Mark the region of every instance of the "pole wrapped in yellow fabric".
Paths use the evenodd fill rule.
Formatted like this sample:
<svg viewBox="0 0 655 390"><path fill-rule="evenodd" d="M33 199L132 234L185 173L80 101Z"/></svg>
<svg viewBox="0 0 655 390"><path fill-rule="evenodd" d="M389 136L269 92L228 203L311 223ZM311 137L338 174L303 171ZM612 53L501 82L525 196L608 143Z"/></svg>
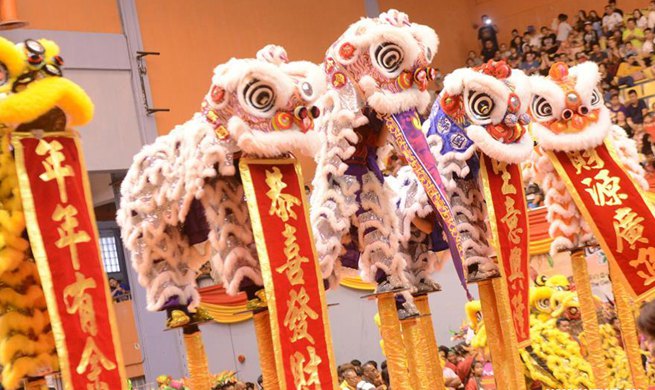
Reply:
<svg viewBox="0 0 655 390"><path fill-rule="evenodd" d="M254 313L254 323L260 361L260 366L264 383L264 389L279 390L280 386L278 376L277 378L276 366L270 323L270 315L267 309Z"/></svg>
<svg viewBox="0 0 655 390"><path fill-rule="evenodd" d="M591 288L584 249L577 249L571 255L571 260L573 277L579 301L587 349L587 359L591 365L594 376L595 387L600 388L609 388L609 373L604 361L604 357L600 335L599 325L596 308Z"/></svg>
<svg viewBox="0 0 655 390"><path fill-rule="evenodd" d="M621 333L625 350L628 360L634 387L644 389L648 388L649 383L642 364L641 352L639 343L634 314L631 309L631 303L615 265L610 264L609 269L616 306L617 316L619 319L621 327Z"/></svg>
<svg viewBox="0 0 655 390"><path fill-rule="evenodd" d="M487 335L487 342L491 356L494 373L494 377L497 389L511 389L511 385L508 378L508 372L509 368L505 356L503 336L498 313L496 309L496 302L493 285L491 280L486 280L478 283L479 294L485 328Z"/></svg>
<svg viewBox="0 0 655 390"><path fill-rule="evenodd" d="M210 389L211 385L207 359L201 333L197 326L184 327L184 342L186 350L187 362L189 373L189 386L191 390L201 390Z"/></svg>
<svg viewBox="0 0 655 390"><path fill-rule="evenodd" d="M401 328L396 309L394 294L382 294L377 298L380 321L380 331L383 339L391 385L392 389L413 389L409 379L408 365L407 356L403 342Z"/></svg>
<svg viewBox="0 0 655 390"><path fill-rule="evenodd" d="M419 295L414 300L415 304L421 315L420 320L426 344L424 351L426 353L425 358L428 363L428 367L430 374L427 380L429 381L430 389L441 390L445 390L445 385L443 375L443 369L439 355L438 346L434 328L432 323L431 312L427 295Z"/></svg>
<svg viewBox="0 0 655 390"><path fill-rule="evenodd" d="M501 328L503 331L503 341L505 357L507 359L506 363L509 369L508 374L511 388L519 390L525 390L526 386L523 365L519 353L519 347L515 333L510 304L507 289L504 285L504 278L497 278L492 280L492 284L496 301L496 306L499 316Z"/></svg>
<svg viewBox="0 0 655 390"><path fill-rule="evenodd" d="M428 362L425 355L428 355L427 343L423 335L423 331L419 317L402 320L401 323L402 331L408 358L408 365L410 376L410 380L413 385L412 389L419 390L433 390L434 388L430 386L428 378L430 377Z"/></svg>

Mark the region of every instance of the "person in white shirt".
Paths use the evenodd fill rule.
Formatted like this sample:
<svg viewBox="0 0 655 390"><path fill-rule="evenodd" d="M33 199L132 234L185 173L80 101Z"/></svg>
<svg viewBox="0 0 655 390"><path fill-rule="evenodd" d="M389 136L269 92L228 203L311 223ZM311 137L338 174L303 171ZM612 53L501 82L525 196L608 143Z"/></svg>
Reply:
<svg viewBox="0 0 655 390"><path fill-rule="evenodd" d="M462 384L461 380L457 374L450 368L444 366L443 371L443 376L445 384L447 390L455 390L461 388Z"/></svg>
<svg viewBox="0 0 655 390"><path fill-rule="evenodd" d="M651 1L649 4L649 11L647 17L647 27L653 29L655 28L655 1Z"/></svg>
<svg viewBox="0 0 655 390"><path fill-rule="evenodd" d="M611 6L605 6L605 13L602 20L602 26L605 32L616 30L615 29L622 24L623 20L620 14L612 10Z"/></svg>
<svg viewBox="0 0 655 390"><path fill-rule="evenodd" d="M645 40L642 45L641 50L642 55L646 57L652 55L655 50L655 34L654 34L652 29L647 27L644 31L645 36Z"/></svg>
<svg viewBox="0 0 655 390"><path fill-rule="evenodd" d="M558 23L556 27L556 32L557 36L556 40L561 43L567 41L569 35L572 30L571 25L567 21L569 17L565 14L560 14L557 19Z"/></svg>
<svg viewBox="0 0 655 390"><path fill-rule="evenodd" d="M648 24L647 17L643 15L640 9L635 9L633 12L633 16L636 22L636 24L638 28L643 30L648 27L647 26Z"/></svg>

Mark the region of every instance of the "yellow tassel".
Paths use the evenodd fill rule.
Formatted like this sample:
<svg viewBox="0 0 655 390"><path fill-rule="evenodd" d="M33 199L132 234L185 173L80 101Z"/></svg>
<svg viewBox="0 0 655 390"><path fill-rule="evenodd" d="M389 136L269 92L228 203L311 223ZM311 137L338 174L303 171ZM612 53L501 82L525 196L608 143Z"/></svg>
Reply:
<svg viewBox="0 0 655 390"><path fill-rule="evenodd" d="M629 299L615 265L610 264L609 268L616 305L617 313L621 327L621 333L624 344L624 349L626 353L632 376L634 387L644 389L648 387L648 381L643 368L635 320Z"/></svg>
<svg viewBox="0 0 655 390"><path fill-rule="evenodd" d="M431 312L427 295L421 295L415 298L415 303L419 311L422 315L420 319L422 325L422 329L425 336L426 345L423 351L424 355L423 359L427 362L430 371L429 375L424 379L429 382L430 389L441 390L445 389L443 374L443 369L441 364L441 360L436 358L439 354L436 337L432 321Z"/></svg>
<svg viewBox="0 0 655 390"><path fill-rule="evenodd" d="M403 343L402 334L396 308L394 294L383 294L377 297L381 326L380 330L384 343L384 347L387 359L387 365L390 377L391 387L395 389L413 389L412 385L410 384L405 347Z"/></svg>
<svg viewBox="0 0 655 390"><path fill-rule="evenodd" d="M264 389L279 390L280 387L276 369L276 365L270 324L270 315L267 309L254 314L254 323L259 353L261 371L264 382Z"/></svg>
<svg viewBox="0 0 655 390"><path fill-rule="evenodd" d="M198 330L189 334L184 333L184 339L186 350L188 367L190 376L189 381L191 390L199 390L210 389L210 380L207 359L200 331Z"/></svg>
<svg viewBox="0 0 655 390"><path fill-rule="evenodd" d="M599 326L596 309L588 274L586 259L584 255L584 250L577 250L572 253L571 258L573 277L579 299L583 325L587 343L587 358L591 364L594 376L595 387L600 388L609 388L609 378L607 369L604 363L602 345L600 338Z"/></svg>
<svg viewBox="0 0 655 390"><path fill-rule="evenodd" d="M496 310L497 306L493 286L490 280L479 282L478 287L480 296L480 300L487 337L487 343L489 347L494 371L494 378L496 382L496 388L501 389L512 389L508 373L509 368L507 364L508 359L505 356L503 336L500 324L499 316Z"/></svg>

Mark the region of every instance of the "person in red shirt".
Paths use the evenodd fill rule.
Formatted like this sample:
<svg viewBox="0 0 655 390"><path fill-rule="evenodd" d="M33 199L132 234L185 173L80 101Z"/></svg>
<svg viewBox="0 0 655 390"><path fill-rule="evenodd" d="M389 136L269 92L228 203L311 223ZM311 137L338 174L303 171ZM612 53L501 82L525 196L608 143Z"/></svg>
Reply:
<svg viewBox="0 0 655 390"><path fill-rule="evenodd" d="M481 380L483 372L483 362L479 361L475 361L472 368L470 377L465 387L465 390L481 390L482 388L481 384Z"/></svg>

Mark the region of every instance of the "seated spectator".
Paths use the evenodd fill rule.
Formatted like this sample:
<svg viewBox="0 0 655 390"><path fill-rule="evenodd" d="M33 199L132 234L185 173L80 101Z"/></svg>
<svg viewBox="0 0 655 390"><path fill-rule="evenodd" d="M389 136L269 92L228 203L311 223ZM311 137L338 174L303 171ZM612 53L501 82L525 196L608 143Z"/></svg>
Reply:
<svg viewBox="0 0 655 390"><path fill-rule="evenodd" d="M500 50L501 56L503 59L507 59L512 54L511 52L505 43L501 43L500 46Z"/></svg>
<svg viewBox="0 0 655 390"><path fill-rule="evenodd" d="M605 6L605 11L604 15L602 19L602 27L605 33L613 31L622 24L622 16L613 10L611 5Z"/></svg>
<svg viewBox="0 0 655 390"><path fill-rule="evenodd" d="M482 390L483 388L481 383L483 371L484 363L481 361L474 361L473 365L469 379L466 385L465 390Z"/></svg>
<svg viewBox="0 0 655 390"><path fill-rule="evenodd" d="M643 100L638 98L638 93L634 90L630 90L628 93L628 101L625 107L625 111L626 117L631 119L633 123L639 125L643 124L644 120L644 116L646 116L649 110Z"/></svg>
<svg viewBox="0 0 655 390"><path fill-rule="evenodd" d="M498 52L498 51L494 46L493 42L490 40L488 40L484 42L484 46L481 52L481 54L484 63L493 58L494 58L496 52Z"/></svg>
<svg viewBox="0 0 655 390"><path fill-rule="evenodd" d="M595 62L600 64L606 62L608 58L608 56L606 52L602 50L600 45L597 41L596 43L592 44L590 59Z"/></svg>
<svg viewBox="0 0 655 390"><path fill-rule="evenodd" d="M576 60L576 64L580 64L585 62L589 60L589 59L588 55L584 52L580 52L576 54L575 58Z"/></svg>
<svg viewBox="0 0 655 390"><path fill-rule="evenodd" d="M631 119L626 117L625 113L619 110L616 114L616 120L615 124L624 129L624 130L629 138L633 137L635 133L634 125L632 124L631 123Z"/></svg>
<svg viewBox="0 0 655 390"><path fill-rule="evenodd" d="M623 30L622 37L623 42L631 42L632 46L637 50L641 49L641 47L645 38L643 30L637 27L635 18L629 18L627 22L625 30Z"/></svg>
<svg viewBox="0 0 655 390"><path fill-rule="evenodd" d="M538 50L541 46L541 40L543 37L542 35L537 33L535 27L531 25L527 27L527 30L524 36L524 41L533 48Z"/></svg>
<svg viewBox="0 0 655 390"><path fill-rule="evenodd" d="M622 17L624 17L624 14L622 10L617 8L616 1L617 0L609 0L608 3L608 4L611 8L613 12L617 13Z"/></svg>
<svg viewBox="0 0 655 390"><path fill-rule="evenodd" d="M361 381L361 378L357 374L354 366L350 365L346 365L346 367L342 367L340 371L342 372L341 376L343 380L340 385L340 390L358 390L358 385Z"/></svg>
<svg viewBox="0 0 655 390"><path fill-rule="evenodd" d="M587 20L584 25L583 39L585 50L589 51L592 50L593 45L599 43L599 38L595 30L593 30L592 23Z"/></svg>
<svg viewBox="0 0 655 390"><path fill-rule="evenodd" d="M641 10L639 9L634 9L633 13L633 17L635 20L637 28L643 30L648 27L648 21L646 16L642 14Z"/></svg>
<svg viewBox="0 0 655 390"><path fill-rule="evenodd" d="M573 27L575 31L580 32L584 31L584 25L587 20L587 16L585 11L583 10L579 10L577 15L574 18L574 22L572 27Z"/></svg>
<svg viewBox="0 0 655 390"><path fill-rule="evenodd" d="M462 388L462 382L458 375L452 369L448 367L443 367L443 373L444 383L447 390L456 390Z"/></svg>
<svg viewBox="0 0 655 390"><path fill-rule="evenodd" d="M545 39L550 38L553 45L556 41L557 37L555 33L547 27L546 26L542 26L540 30L541 32L542 37L542 41L540 46L543 47L545 43Z"/></svg>
<svg viewBox="0 0 655 390"><path fill-rule="evenodd" d="M602 26L602 19L600 18L595 10L591 10L589 13L588 18L587 20L591 22L594 30L599 38L603 35Z"/></svg>
<svg viewBox="0 0 655 390"><path fill-rule="evenodd" d="M538 74L541 64L539 60L533 52L529 52L524 55L524 58L519 67L522 70L528 75Z"/></svg>
<svg viewBox="0 0 655 390"><path fill-rule="evenodd" d="M610 99L606 100L606 105L611 113L612 122L616 122L616 115L620 110L625 116L625 108L619 99L619 95L618 90L612 90Z"/></svg>
<svg viewBox="0 0 655 390"><path fill-rule="evenodd" d="M645 339L645 346L649 349L651 359L655 355L652 347L654 343L655 339L655 301L650 301L641 307L639 316L637 322L637 326L640 332Z"/></svg>
<svg viewBox="0 0 655 390"><path fill-rule="evenodd" d="M655 0L651 0L649 4L648 10L649 10L647 17L647 27L651 29L651 30L655 29Z"/></svg>
<svg viewBox="0 0 655 390"><path fill-rule="evenodd" d="M117 279L111 276L108 280L112 297L115 302L120 302L125 301L130 299L130 290L128 286L122 283Z"/></svg>
<svg viewBox="0 0 655 390"><path fill-rule="evenodd" d="M620 85L634 86L635 82L645 78L643 72L644 68L644 64L639 62L640 60L634 51L633 53L629 53L624 61L620 63L616 72L615 79L616 85L622 86Z"/></svg>
<svg viewBox="0 0 655 390"><path fill-rule="evenodd" d="M645 41L643 43L641 50L641 54L644 58L649 57L653 54L655 47L655 35L650 27L644 30L645 37Z"/></svg>
<svg viewBox="0 0 655 390"><path fill-rule="evenodd" d="M468 59L471 59L473 68L474 67L483 64L483 60L475 51L471 50L470 50L468 54Z"/></svg>
<svg viewBox="0 0 655 390"><path fill-rule="evenodd" d="M622 58L626 58L631 55L637 55L638 57L638 50L634 48L631 41L627 41L629 42L626 42L622 45L621 46L619 50L620 53Z"/></svg>
<svg viewBox="0 0 655 390"><path fill-rule="evenodd" d="M377 368L377 363L373 361L369 361L362 366L362 376L361 378L363 383L358 384L357 389L360 390L386 390L386 386L384 383L381 375Z"/></svg>
<svg viewBox="0 0 655 390"><path fill-rule="evenodd" d="M522 37L517 34L515 37L513 37L510 43L510 50L514 49L516 53L520 56L522 55L523 47L524 42L523 41Z"/></svg>
<svg viewBox="0 0 655 390"><path fill-rule="evenodd" d="M568 22L568 16L565 14L559 14L556 21L554 21L553 25L553 29L556 30L556 41L561 42L565 42L568 38L569 35L573 29Z"/></svg>

